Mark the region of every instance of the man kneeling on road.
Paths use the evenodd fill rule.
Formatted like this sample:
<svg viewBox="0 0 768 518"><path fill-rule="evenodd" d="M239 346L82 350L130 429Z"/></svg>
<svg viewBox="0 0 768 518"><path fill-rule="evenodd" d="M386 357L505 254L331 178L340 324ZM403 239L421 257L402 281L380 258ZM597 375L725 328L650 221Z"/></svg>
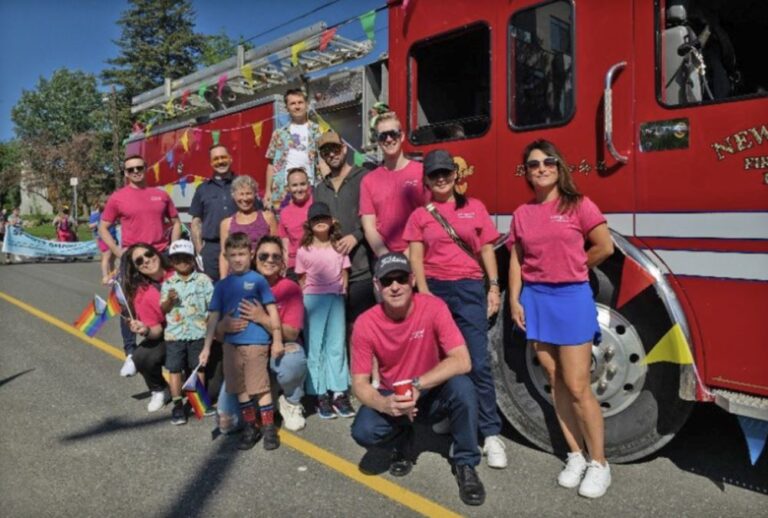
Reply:
<svg viewBox="0 0 768 518"><path fill-rule="evenodd" d="M413 293L414 281L408 260L402 253L390 253L382 256L375 266L374 281L383 301L361 315L355 323L352 338L352 388L361 405L352 427L352 437L363 447L384 447L392 450L392 460L389 470L393 476L404 476L410 472L415 460L413 450L413 420L436 421L449 416L452 439L452 463L462 501L469 505L481 505L485 498L485 490L475 470L480 460L478 445L478 409L474 385L465 374L471 371L471 360L462 335L455 324L445 303L433 296ZM378 391L371 385L371 365L374 357L378 360L381 387ZM394 395L395 383L411 381L411 395Z"/></svg>

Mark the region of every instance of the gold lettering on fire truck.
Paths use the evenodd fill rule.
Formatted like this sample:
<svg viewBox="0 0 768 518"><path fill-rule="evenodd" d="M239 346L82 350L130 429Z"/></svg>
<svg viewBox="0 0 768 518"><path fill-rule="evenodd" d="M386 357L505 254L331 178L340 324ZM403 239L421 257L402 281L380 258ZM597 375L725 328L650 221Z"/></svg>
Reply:
<svg viewBox="0 0 768 518"><path fill-rule="evenodd" d="M711 146L715 153L718 161L724 160L727 155L732 155L750 149L756 145L760 145L768 141L768 128L765 124L749 128L735 132L719 142L713 142ZM745 169L749 169L748 168L745 161Z"/></svg>

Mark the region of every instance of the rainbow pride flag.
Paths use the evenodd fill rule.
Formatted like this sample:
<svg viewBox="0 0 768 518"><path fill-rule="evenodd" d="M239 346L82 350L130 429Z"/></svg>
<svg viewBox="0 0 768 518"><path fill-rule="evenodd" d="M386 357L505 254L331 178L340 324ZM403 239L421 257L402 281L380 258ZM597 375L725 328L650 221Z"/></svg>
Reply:
<svg viewBox="0 0 768 518"><path fill-rule="evenodd" d="M117 294L113 288L110 293L106 302L106 306L105 313L108 317L113 317L119 315L121 311L121 303ZM116 286L117 284L112 285Z"/></svg>
<svg viewBox="0 0 768 518"><path fill-rule="evenodd" d="M200 367L199 365L191 374L182 387L187 396L188 401L192 407L197 418L202 420L207 410L211 408L210 400L204 385L197 374Z"/></svg>
<svg viewBox="0 0 768 518"><path fill-rule="evenodd" d="M104 313L106 306L106 302L96 294L93 300L89 303L78 318L73 325L88 336L93 337L100 329L108 318Z"/></svg>

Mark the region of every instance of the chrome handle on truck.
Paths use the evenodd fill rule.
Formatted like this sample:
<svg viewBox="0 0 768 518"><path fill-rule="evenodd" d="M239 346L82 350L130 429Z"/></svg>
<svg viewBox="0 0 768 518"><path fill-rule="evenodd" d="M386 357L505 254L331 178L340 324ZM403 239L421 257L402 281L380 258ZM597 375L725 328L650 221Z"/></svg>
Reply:
<svg viewBox="0 0 768 518"><path fill-rule="evenodd" d="M622 163L627 163L628 157L620 154L616 149L613 142L612 113L612 90L611 86L613 81L614 75L621 69L627 66L627 61L622 61L611 66L605 76L604 103L604 137L607 148L614 159Z"/></svg>

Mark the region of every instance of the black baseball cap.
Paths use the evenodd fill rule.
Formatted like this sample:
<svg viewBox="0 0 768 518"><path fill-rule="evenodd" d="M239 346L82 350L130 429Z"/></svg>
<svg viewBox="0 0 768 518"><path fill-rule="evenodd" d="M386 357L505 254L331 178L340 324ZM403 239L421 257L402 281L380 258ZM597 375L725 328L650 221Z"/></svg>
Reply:
<svg viewBox="0 0 768 518"><path fill-rule="evenodd" d="M441 149L437 149L429 152L426 156L423 163L423 171L426 176L438 171L456 171L456 165L451 155L446 151Z"/></svg>
<svg viewBox="0 0 768 518"><path fill-rule="evenodd" d="M331 217L330 207L324 202L314 202L310 207L308 213L308 219L310 220L321 217Z"/></svg>
<svg viewBox="0 0 768 518"><path fill-rule="evenodd" d="M401 253L396 253L388 253L380 257L375 266L375 272L374 274L377 279L380 279L392 272L404 272L410 274L412 271L407 257Z"/></svg>

